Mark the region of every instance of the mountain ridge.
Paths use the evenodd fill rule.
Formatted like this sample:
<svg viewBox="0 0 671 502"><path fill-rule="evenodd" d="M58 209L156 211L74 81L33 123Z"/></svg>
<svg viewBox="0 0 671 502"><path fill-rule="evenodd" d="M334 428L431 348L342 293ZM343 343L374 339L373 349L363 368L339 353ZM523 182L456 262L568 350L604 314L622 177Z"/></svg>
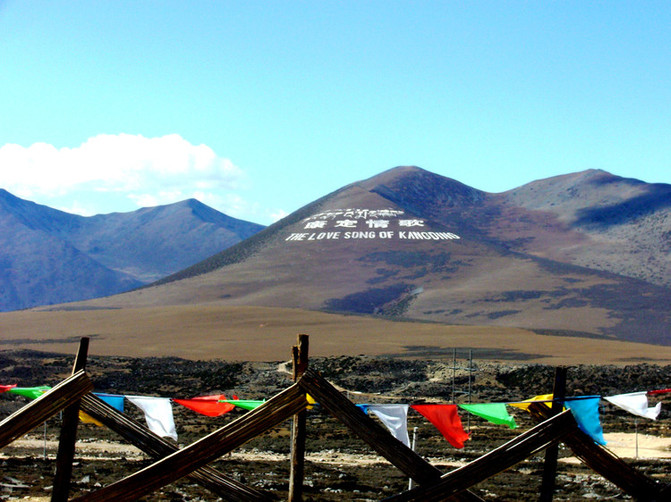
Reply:
<svg viewBox="0 0 671 502"><path fill-rule="evenodd" d="M229 217L193 199L167 205L141 209L127 213L113 213L87 217L71 214L19 198L0 188L0 248L2 252L2 266L0 270L0 311L4 311L106 296L136 288L183 268L248 237L260 230L263 226Z"/></svg>
<svg viewBox="0 0 671 502"><path fill-rule="evenodd" d="M438 175L415 166L399 166L367 179L349 184L298 210L294 215L303 214L316 204L346 190L357 188L376 194L418 216L434 219L434 223L453 228L465 235L473 235L504 248L541 257L552 257L578 265L633 277L664 286L671 286L671 264L662 278L643 273L637 275L621 267L595 264L596 258L571 261L561 250L566 246L588 241L594 234L585 233L584 222L591 217L585 215L617 212L613 208L620 204L640 205L637 200L652 200L659 209L671 208L671 185L646 183L636 179L619 177L602 170L593 169L534 181L512 190L498 193L490 193L469 187L455 180ZM542 227L561 227L558 250L516 245L515 240L528 240L524 226L519 224L496 229L486 222L511 215L510 220L532 220L531 231L541 235L533 240L542 241ZM612 191L600 194L589 206L581 202L579 186L606 185L614 187ZM569 193L570 197L547 197L557 185L570 180L559 187ZM671 227L671 210L663 216L669 229L651 233L663 236ZM289 221L284 219L268 227L269 231ZM666 237L666 245L660 243L661 251L671 250ZM560 212L555 208L563 201L565 210ZM421 200L431 200L433 204L421 206ZM512 239L507 234L523 234ZM656 191L652 195L645 193L646 189ZM180 271L178 278L189 276ZM428 187L428 191L418 191L420 187ZM160 282L168 282L172 279L167 277ZM621 191L622 184L629 189ZM630 198L622 197L623 193Z"/></svg>
<svg viewBox="0 0 671 502"><path fill-rule="evenodd" d="M447 324L511 327L559 333L570 332L611 339L670 345L671 263L666 264L671 233L671 185L650 184L594 169L538 180L506 192L489 193L415 166L400 166L335 190L238 243L132 292L68 305L67 309L113 309L209 305L225 307L249 306L317 310ZM178 214L207 211L191 200L169 209ZM592 224L600 218L609 218L606 225ZM618 220L619 208L629 209ZM584 220L588 210L593 220Z"/></svg>
<svg viewBox="0 0 671 502"><path fill-rule="evenodd" d="M349 184L299 209L251 238L137 292L94 303L106 307L211 304L237 306L248 305L334 311L452 324L494 325L546 330L581 332L634 341L670 344L671 315L666 307L671 301L671 269L654 276L641 262L665 259L657 253L671 227L671 220L666 221L665 186L657 187L594 170L536 181L512 191L494 194L471 188L459 182L413 166L404 166ZM602 208L650 193L659 193L663 201L653 211L660 229L653 231L647 214L613 227L625 235L607 235L589 226L575 225L577 210L585 207ZM634 231L652 234L650 242L636 242Z"/></svg>

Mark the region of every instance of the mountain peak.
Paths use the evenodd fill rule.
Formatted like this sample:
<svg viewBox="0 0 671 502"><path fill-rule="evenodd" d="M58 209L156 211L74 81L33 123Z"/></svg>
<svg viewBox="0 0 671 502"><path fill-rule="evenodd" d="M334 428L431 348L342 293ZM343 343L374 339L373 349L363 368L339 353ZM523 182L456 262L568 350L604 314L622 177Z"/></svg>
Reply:
<svg viewBox="0 0 671 502"><path fill-rule="evenodd" d="M103 214L87 217L66 213L16 197L4 189L0 189L0 245L4 266L0 273L0 311L9 310L115 294L150 282L185 268L243 240L264 228L263 226L229 217L194 199L190 199L173 204L139 209L131 212Z"/></svg>
<svg viewBox="0 0 671 502"><path fill-rule="evenodd" d="M399 166L367 179L347 185L307 205L259 233L141 291L94 303L99 306L136 307L143 305L213 304L279 307L380 314L455 324L489 324L579 332L669 345L671 265L668 261L668 236L671 232L671 197L659 187L615 176L597 169L540 180L503 194L490 194L415 166ZM189 221L201 206L196 200L178 202L179 210L165 211L160 216L166 225L154 232L149 255L156 260L162 242L169 242L182 231L178 221ZM121 242L119 256L127 257L130 246ZM205 243L213 239L194 235L190 242ZM147 226L140 227L143 237L149 235Z"/></svg>
<svg viewBox="0 0 671 502"><path fill-rule="evenodd" d="M418 215L430 216L442 211L446 208L478 205L485 199L486 193L450 178L439 175L415 166L401 166L384 172L360 183L359 185L405 208Z"/></svg>
<svg viewBox="0 0 671 502"><path fill-rule="evenodd" d="M548 178L535 181L503 193L504 197L512 203L528 209L556 211L560 207L563 214L563 219L567 221L576 217L577 212L590 207L602 207L617 204L624 200L644 195L648 189L649 185L641 181L633 179L620 177L599 169L587 170Z"/></svg>

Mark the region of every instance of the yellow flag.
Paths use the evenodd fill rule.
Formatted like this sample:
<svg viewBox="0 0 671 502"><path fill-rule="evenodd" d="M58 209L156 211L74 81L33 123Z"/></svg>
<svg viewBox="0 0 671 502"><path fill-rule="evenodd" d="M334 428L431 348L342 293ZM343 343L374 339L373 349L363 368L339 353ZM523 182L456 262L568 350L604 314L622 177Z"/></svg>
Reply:
<svg viewBox="0 0 671 502"><path fill-rule="evenodd" d="M531 403L539 401L549 401L549 402L541 403L550 408L552 404L553 394L547 394L545 395L539 395L525 401L516 403L507 403L510 405L527 411Z"/></svg>
<svg viewBox="0 0 671 502"><path fill-rule="evenodd" d="M86 413L82 411L79 411L79 420L85 423L91 423L96 425L100 427L104 427L104 425L100 422L92 417Z"/></svg>

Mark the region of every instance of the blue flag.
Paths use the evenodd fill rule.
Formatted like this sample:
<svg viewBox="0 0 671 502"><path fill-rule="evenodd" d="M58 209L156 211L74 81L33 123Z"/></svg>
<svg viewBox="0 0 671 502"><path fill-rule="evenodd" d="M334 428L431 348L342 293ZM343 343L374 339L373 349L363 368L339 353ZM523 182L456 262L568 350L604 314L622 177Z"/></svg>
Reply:
<svg viewBox="0 0 671 502"><path fill-rule="evenodd" d="M600 396L587 396L579 399L567 399L564 403L566 407L570 409L580 429L588 435L597 443L604 446L606 442L603 436L603 430L600 422L599 407Z"/></svg>
<svg viewBox="0 0 671 502"><path fill-rule="evenodd" d="M98 397L109 405L117 410L122 413L124 412L124 396L122 395L109 394L99 393L93 393Z"/></svg>

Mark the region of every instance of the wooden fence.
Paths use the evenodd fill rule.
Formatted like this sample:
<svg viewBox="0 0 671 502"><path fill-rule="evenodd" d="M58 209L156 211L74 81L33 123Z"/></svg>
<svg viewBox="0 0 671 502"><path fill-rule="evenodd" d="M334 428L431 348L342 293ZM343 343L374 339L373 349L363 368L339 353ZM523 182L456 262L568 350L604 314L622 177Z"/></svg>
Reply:
<svg viewBox="0 0 671 502"><path fill-rule="evenodd" d="M571 412L536 404L531 404L530 411L539 423L530 430L460 468L444 473L392 436L384 427L364 413L318 373L307 366L308 338L300 334L294 352L294 383L253 410L184 448L180 449L148 430L145 426L123 414L92 394L93 386L84 369L89 339L82 339L72 375L4 420L0 424L0 448L4 447L61 411L64 415L60 436L52 501L68 501L79 409L84 411L154 458L152 464L120 480L73 500L78 502L135 500L187 476L225 500L248 501L273 500L274 494L247 486L208 466L211 462L292 417L292 446L289 501L301 501L306 428L305 411L308 405L307 394L392 464L417 483L417 487L385 499L392 501L438 501L442 500L475 501L481 500L470 488L526 459L563 442L586 465L638 500L661 501L671 500L671 485L663 484L634 469L605 448L598 445L578 428ZM545 471L541 500L551 500L553 483L548 486L545 478L555 473L552 468ZM552 454L545 461L552 464Z"/></svg>

